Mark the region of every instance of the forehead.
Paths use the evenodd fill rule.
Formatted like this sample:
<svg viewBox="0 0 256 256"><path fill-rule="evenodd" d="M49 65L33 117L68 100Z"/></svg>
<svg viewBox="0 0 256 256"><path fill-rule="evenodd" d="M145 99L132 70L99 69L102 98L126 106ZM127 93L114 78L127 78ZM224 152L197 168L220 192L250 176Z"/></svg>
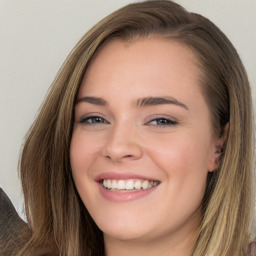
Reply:
<svg viewBox="0 0 256 256"><path fill-rule="evenodd" d="M87 70L83 79L80 90L79 95L101 94L101 97L107 94L110 89L114 95L126 88L126 96L133 94L143 97L151 96L153 95L143 95L148 93L159 96L169 90L170 93L179 95L178 91L190 90L193 93L199 92L199 81L200 72L195 55L192 50L180 43L158 36L153 36L146 38L138 38L128 42L116 39L108 42L102 46L92 61Z"/></svg>

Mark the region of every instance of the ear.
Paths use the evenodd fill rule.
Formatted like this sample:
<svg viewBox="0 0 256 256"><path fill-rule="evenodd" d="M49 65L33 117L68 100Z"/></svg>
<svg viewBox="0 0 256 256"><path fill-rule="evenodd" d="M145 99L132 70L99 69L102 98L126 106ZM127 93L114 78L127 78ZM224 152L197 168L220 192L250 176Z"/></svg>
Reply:
<svg viewBox="0 0 256 256"><path fill-rule="evenodd" d="M228 135L229 125L230 124L226 124L222 132L219 137L216 138L213 143L212 149L210 153L208 164L208 171L211 172L215 171L219 166L220 162L221 156L223 153L224 144L225 144Z"/></svg>

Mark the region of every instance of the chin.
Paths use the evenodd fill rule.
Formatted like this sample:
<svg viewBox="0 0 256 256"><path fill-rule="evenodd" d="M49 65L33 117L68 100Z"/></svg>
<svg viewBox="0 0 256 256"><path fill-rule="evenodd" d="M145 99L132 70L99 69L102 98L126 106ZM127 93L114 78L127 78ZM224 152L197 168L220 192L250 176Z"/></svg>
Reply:
<svg viewBox="0 0 256 256"><path fill-rule="evenodd" d="M111 237L112 239L123 240L130 240L139 239L145 236L145 234L149 233L150 231L145 229L145 227L141 226L139 228L138 224L134 223L127 223L127 218L119 219L118 221L118 219L114 217L109 221L100 221L96 223L103 233L105 238L106 237ZM129 219L132 220L132 218Z"/></svg>
<svg viewBox="0 0 256 256"><path fill-rule="evenodd" d="M108 238L121 241L128 241L137 240L137 241L142 239L146 237L145 236L147 232L143 231L144 230L133 229L129 227L128 226L128 230L126 226L126 229L113 228L105 229L103 232L104 237L105 239Z"/></svg>

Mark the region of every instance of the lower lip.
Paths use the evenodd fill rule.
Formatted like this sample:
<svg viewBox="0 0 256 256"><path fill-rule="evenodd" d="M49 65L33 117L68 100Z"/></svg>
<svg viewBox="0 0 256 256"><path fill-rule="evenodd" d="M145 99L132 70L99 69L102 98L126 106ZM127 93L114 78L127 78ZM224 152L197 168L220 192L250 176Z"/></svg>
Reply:
<svg viewBox="0 0 256 256"><path fill-rule="evenodd" d="M145 190L141 190L130 192L126 192L113 190L109 190L105 189L101 183L99 183L99 187L100 193L106 200L115 202L119 202L130 201L138 199L146 196L152 193L158 186Z"/></svg>

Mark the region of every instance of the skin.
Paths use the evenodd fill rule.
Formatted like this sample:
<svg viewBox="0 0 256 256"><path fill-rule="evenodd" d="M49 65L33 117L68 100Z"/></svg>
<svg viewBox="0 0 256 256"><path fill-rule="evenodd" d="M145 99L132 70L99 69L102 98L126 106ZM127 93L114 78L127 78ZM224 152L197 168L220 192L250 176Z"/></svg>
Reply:
<svg viewBox="0 0 256 256"><path fill-rule="evenodd" d="M80 196L95 222L104 233L106 251L108 256L147 255L190 256L201 217L201 202L205 192L207 173L216 170L218 156L217 149L223 142L223 138L218 138L213 135L209 109L200 89L199 78L200 71L197 64L197 59L191 50L180 44L157 36L152 36L144 39L139 38L130 42L125 42L118 40L111 41L104 45L94 59L87 70L81 85L75 110L75 120L70 152L72 170L75 183ZM133 200L114 202L103 197L99 191L100 184L94 180L106 172L122 174L127 173L149 177L160 182L150 194ZM144 106L140 106L137 100L146 97L173 97L177 102ZM84 97L96 97L106 100L105 106L81 100ZM96 115L100 118L89 118Z"/></svg>

